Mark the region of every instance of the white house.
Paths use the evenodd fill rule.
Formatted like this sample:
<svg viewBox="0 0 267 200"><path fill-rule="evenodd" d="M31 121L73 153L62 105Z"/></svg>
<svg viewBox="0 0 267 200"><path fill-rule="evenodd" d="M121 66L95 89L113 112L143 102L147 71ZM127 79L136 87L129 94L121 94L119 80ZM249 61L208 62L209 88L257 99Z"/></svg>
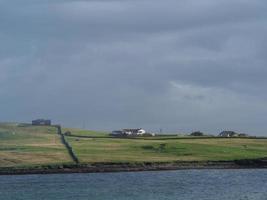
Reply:
<svg viewBox="0 0 267 200"><path fill-rule="evenodd" d="M140 136L147 135L145 136L149 135L154 136L151 134L147 133L144 129L140 128L136 129L124 129L120 130L112 131L111 135L114 136Z"/></svg>
<svg viewBox="0 0 267 200"><path fill-rule="evenodd" d="M146 133L146 131L144 129L140 128L136 129L124 129L121 131L125 134L130 136L131 135L139 135L140 136Z"/></svg>

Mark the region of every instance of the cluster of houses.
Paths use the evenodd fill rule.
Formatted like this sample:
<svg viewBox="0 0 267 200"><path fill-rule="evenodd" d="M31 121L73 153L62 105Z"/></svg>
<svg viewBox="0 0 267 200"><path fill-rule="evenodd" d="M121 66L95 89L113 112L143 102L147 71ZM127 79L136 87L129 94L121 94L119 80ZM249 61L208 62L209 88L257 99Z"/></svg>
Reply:
<svg viewBox="0 0 267 200"><path fill-rule="evenodd" d="M232 131L221 131L223 132L219 133L218 137L249 137L249 135L244 133L239 133ZM214 137L214 135L210 135L204 134L205 133L198 131L194 131L196 132L193 132L189 135L192 136L203 136L210 137Z"/></svg>
<svg viewBox="0 0 267 200"><path fill-rule="evenodd" d="M145 130L141 128L136 128L138 129L126 129L111 131L113 132L109 135L114 136L120 137L125 136L155 136L155 134L153 133L149 133L145 131Z"/></svg>

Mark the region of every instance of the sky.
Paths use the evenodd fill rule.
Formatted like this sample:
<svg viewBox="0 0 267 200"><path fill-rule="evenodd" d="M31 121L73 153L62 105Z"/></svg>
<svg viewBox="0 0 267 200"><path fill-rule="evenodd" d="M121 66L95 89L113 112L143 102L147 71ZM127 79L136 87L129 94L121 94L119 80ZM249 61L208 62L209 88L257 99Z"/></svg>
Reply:
<svg viewBox="0 0 267 200"><path fill-rule="evenodd" d="M67 127L74 127L98 130L117 130L115 129L141 127L156 133L161 129L167 133L187 133L198 130L211 134L217 134L226 129L256 135L267 135L267 36L267 4L266 0L121 0L0 0L0 121L28 122L37 118L48 118Z"/></svg>

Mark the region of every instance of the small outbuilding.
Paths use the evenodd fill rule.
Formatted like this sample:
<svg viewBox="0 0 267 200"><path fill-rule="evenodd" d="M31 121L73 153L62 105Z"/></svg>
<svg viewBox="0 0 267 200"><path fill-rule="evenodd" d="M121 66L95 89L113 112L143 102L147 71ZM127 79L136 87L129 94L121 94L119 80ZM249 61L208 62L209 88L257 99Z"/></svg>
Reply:
<svg viewBox="0 0 267 200"><path fill-rule="evenodd" d="M109 134L112 136L116 136L118 137L127 136L120 130L114 130L116 131L111 131L113 132Z"/></svg>

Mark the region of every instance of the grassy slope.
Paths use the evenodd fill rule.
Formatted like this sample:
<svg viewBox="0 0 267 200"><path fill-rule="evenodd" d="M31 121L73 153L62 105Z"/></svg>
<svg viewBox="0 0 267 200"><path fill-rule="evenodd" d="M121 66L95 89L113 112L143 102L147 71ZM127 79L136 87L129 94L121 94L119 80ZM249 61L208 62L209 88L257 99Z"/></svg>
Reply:
<svg viewBox="0 0 267 200"><path fill-rule="evenodd" d="M267 139L243 139L235 138L229 139L225 138L197 139L181 139L164 140L164 138L155 140L155 138L135 139L84 138L67 137L67 139L81 162L127 162L150 161L195 161L218 160L228 160L252 158L258 158L267 157Z"/></svg>
<svg viewBox="0 0 267 200"><path fill-rule="evenodd" d="M232 138L234 139L220 138L187 139L180 137L150 137L135 139L130 139L108 138L108 134L104 132L88 131L77 129L70 129L64 128L63 132L68 130L72 132L72 137L66 136L67 141L70 143L75 153L82 163L103 162L126 162L163 161L194 161L217 160L229 160L251 158L258 158L267 157L267 139L246 139ZM0 124L0 167L14 166L45 165L53 164L70 163L71 160L65 148L61 143L59 137L56 133L56 129L52 127L20 126L16 124ZM87 138L74 137L76 136L89 137Z"/></svg>
<svg viewBox="0 0 267 200"><path fill-rule="evenodd" d="M59 137L56 133L56 129L52 127L23 126L18 124L10 123L0 123L0 167L14 167L34 165L49 164L55 164L72 162L64 146L62 145Z"/></svg>

